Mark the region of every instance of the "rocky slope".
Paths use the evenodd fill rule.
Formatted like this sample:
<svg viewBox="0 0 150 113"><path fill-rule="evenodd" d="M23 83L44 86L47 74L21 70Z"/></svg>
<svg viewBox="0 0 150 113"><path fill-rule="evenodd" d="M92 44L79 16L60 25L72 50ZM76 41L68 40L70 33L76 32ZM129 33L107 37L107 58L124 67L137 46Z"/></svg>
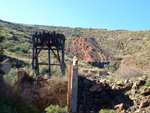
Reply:
<svg viewBox="0 0 150 113"><path fill-rule="evenodd" d="M102 112L104 108L105 109L112 109L116 111L118 113L149 113L150 111L150 83L150 78L146 77L147 76L143 76L138 79L139 80L134 81L127 79L124 81L119 81L116 83L112 82L111 80L101 79L97 79L93 77L92 78L80 77L79 81L78 102L78 110L81 111L85 112L94 111L98 111Z"/></svg>
<svg viewBox="0 0 150 113"><path fill-rule="evenodd" d="M67 49L65 50L74 56L76 56L81 59L93 65L94 66L102 67L105 65L103 64L108 64L109 62L109 56L102 50L97 42L94 38L90 38L78 37L79 38L74 38L71 42L69 47L65 48Z"/></svg>
<svg viewBox="0 0 150 113"><path fill-rule="evenodd" d="M100 45L101 49L113 57L118 57L118 56L126 60L130 60L131 61L127 63L135 63L141 67L148 71L150 71L150 65L149 58L150 54L149 50L150 46L150 32L149 30L145 31L137 31L117 30L97 29L74 28L64 27L49 26L31 25L20 24L8 22L0 20L0 36L4 36L5 39L2 45L3 45L5 51L5 55L11 57L16 58L22 60L21 58L24 58L23 61L28 62L27 58L29 53L30 53L29 50L32 49L32 36L35 32L40 31L46 30L49 31L58 31L64 34L67 40L66 41L66 46L71 47L70 42L72 42L72 39L76 37L91 37L95 39L96 39L97 43Z"/></svg>

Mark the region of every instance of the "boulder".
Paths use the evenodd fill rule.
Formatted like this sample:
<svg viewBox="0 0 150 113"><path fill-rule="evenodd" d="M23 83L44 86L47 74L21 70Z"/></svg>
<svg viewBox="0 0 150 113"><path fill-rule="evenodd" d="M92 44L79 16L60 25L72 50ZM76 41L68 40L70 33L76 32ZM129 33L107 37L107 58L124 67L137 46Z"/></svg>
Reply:
<svg viewBox="0 0 150 113"><path fill-rule="evenodd" d="M132 89L138 89L140 85L140 81L137 81L133 84Z"/></svg>
<svg viewBox="0 0 150 113"><path fill-rule="evenodd" d="M130 90L131 89L133 84L131 83L126 84L123 88L125 90Z"/></svg>
<svg viewBox="0 0 150 113"><path fill-rule="evenodd" d="M109 86L112 82L111 80L106 80L106 82Z"/></svg>
<svg viewBox="0 0 150 113"><path fill-rule="evenodd" d="M145 87L141 93L142 95L147 96L145 95L150 95L150 88Z"/></svg>
<svg viewBox="0 0 150 113"><path fill-rule="evenodd" d="M95 84L97 85L93 85L90 89L89 88L90 92L95 92L95 91L99 92L102 91L102 86L99 84Z"/></svg>
<svg viewBox="0 0 150 113"><path fill-rule="evenodd" d="M144 99L141 103L139 107L140 109L146 107L150 105L150 99Z"/></svg>
<svg viewBox="0 0 150 113"><path fill-rule="evenodd" d="M145 81L147 80L143 79L139 81L140 83L139 84L140 86L145 84L147 82Z"/></svg>
<svg viewBox="0 0 150 113"><path fill-rule="evenodd" d="M121 87L115 84L110 88L113 90L120 90L121 88Z"/></svg>
<svg viewBox="0 0 150 113"><path fill-rule="evenodd" d="M147 76L143 76L138 78L140 79L138 80L142 81L146 81L148 77Z"/></svg>
<svg viewBox="0 0 150 113"><path fill-rule="evenodd" d="M125 79L125 84L129 83L129 79Z"/></svg>
<svg viewBox="0 0 150 113"><path fill-rule="evenodd" d="M104 87L107 85L107 80L105 79L101 79L100 82L101 86Z"/></svg>
<svg viewBox="0 0 150 113"><path fill-rule="evenodd" d="M118 81L116 84L120 86L124 86L126 84L122 81Z"/></svg>
<svg viewBox="0 0 150 113"><path fill-rule="evenodd" d="M115 106L114 107L115 110L119 109L119 111L121 111L125 109L126 109L126 105L124 103L120 103L122 104L119 104Z"/></svg>

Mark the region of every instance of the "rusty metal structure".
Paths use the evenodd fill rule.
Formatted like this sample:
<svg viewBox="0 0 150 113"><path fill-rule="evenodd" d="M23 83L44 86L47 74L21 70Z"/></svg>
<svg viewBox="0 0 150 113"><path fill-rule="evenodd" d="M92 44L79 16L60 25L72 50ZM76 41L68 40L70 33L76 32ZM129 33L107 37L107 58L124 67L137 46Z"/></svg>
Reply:
<svg viewBox="0 0 150 113"><path fill-rule="evenodd" d="M62 75L66 74L65 73L65 69L64 54L65 38L66 37L62 34L56 33L55 31L51 32L48 32L45 31L41 32L37 33L37 32L32 36L33 38L32 37L33 43L33 52L32 67L35 71L36 75L39 75L40 71L39 73L39 65L48 65L49 78L51 75L51 66L56 65L61 67ZM39 53L43 50L48 51L48 63L39 63L38 59L39 55ZM49 54L53 54L58 61L60 63L54 64L52 64L51 61L51 55ZM60 55L61 52L61 57Z"/></svg>

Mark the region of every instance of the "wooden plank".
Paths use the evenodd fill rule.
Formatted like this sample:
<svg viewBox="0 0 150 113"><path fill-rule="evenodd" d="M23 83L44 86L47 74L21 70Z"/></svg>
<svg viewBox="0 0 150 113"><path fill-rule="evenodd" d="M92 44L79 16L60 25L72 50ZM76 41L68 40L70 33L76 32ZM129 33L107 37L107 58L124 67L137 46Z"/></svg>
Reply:
<svg viewBox="0 0 150 113"><path fill-rule="evenodd" d="M49 48L42 48L42 50L49 50ZM55 48L51 48L51 50L58 50ZM62 48L59 48L59 50L62 50ZM39 50L41 48L36 48Z"/></svg>
<svg viewBox="0 0 150 113"><path fill-rule="evenodd" d="M71 104L70 102L71 112L75 113L73 112L77 112L77 100L78 86L78 62L76 58L74 58L73 61L73 67L72 76L71 83L72 81L71 88Z"/></svg>
<svg viewBox="0 0 150 113"><path fill-rule="evenodd" d="M39 75L39 71L38 58L38 54L36 57L36 75ZM36 55L37 53L37 47L35 47Z"/></svg>
<svg viewBox="0 0 150 113"><path fill-rule="evenodd" d="M70 103L71 93L71 80L72 76L71 78L72 74L72 70L73 62L72 60L70 63L69 71L68 82L68 86L67 99L67 112L70 112L71 111L70 107Z"/></svg>
<svg viewBox="0 0 150 113"><path fill-rule="evenodd" d="M44 43L41 47L39 51L37 53L34 58L38 57L37 56L41 51L46 43L45 41ZM37 46L36 47L37 49Z"/></svg>
<svg viewBox="0 0 150 113"><path fill-rule="evenodd" d="M37 63L40 65L49 65L48 63ZM61 66L61 64L50 64L50 65L54 65Z"/></svg>
<svg viewBox="0 0 150 113"><path fill-rule="evenodd" d="M49 66L49 78L51 76L51 72L50 65L50 49L49 47L48 54Z"/></svg>
<svg viewBox="0 0 150 113"><path fill-rule="evenodd" d="M33 37L33 53L32 66L33 71L35 69L34 66L34 60L35 52L34 54L35 42L35 37Z"/></svg>
<svg viewBox="0 0 150 113"><path fill-rule="evenodd" d="M62 43L58 44L59 43L55 44L51 42L49 42L51 43L46 45L50 46L54 46L55 48L56 44L58 46L62 46ZM36 46L43 46L43 42L48 42L44 40L44 41L40 43L36 43Z"/></svg>
<svg viewBox="0 0 150 113"><path fill-rule="evenodd" d="M62 69L61 67L62 71L62 75L65 75L65 68L64 55L64 45L62 45Z"/></svg>
<svg viewBox="0 0 150 113"><path fill-rule="evenodd" d="M59 56L57 56L55 52L51 49L52 52L59 62L60 64L61 62Z"/></svg>

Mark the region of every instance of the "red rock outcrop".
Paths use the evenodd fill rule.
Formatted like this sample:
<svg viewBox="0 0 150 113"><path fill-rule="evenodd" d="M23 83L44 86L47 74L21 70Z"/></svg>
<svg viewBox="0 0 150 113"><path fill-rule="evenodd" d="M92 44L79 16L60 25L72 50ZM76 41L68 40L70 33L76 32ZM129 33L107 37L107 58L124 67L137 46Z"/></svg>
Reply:
<svg viewBox="0 0 150 113"><path fill-rule="evenodd" d="M99 45L94 38L87 38L82 37L78 38L74 38L71 42L70 46L66 48L66 51L75 56L76 56L81 59L91 64L98 65L96 66L103 64L101 63L105 63L109 62L108 59L108 55L101 49Z"/></svg>

